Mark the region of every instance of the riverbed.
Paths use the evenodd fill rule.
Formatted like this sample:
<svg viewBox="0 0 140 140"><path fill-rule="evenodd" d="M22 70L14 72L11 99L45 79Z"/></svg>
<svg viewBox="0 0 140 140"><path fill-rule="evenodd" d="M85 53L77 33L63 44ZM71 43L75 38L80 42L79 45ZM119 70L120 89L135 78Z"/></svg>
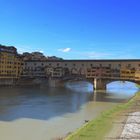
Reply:
<svg viewBox="0 0 140 140"><path fill-rule="evenodd" d="M97 117L101 112L111 108L116 105L127 100L133 96L137 91L137 87L133 84L128 82L124 83L119 82L109 85L107 91L93 92L93 87L89 83L83 82L68 82L65 88L1 88L0 91L0 139L5 140L49 140L57 138L62 137L75 130L84 124L86 119L86 121Z"/></svg>

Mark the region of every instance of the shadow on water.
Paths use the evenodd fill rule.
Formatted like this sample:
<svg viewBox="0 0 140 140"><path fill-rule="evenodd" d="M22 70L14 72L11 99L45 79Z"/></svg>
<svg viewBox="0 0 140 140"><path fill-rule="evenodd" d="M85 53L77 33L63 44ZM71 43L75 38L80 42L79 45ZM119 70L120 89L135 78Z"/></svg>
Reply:
<svg viewBox="0 0 140 140"><path fill-rule="evenodd" d="M82 105L89 101L98 102L104 102L119 103L124 101L128 99L133 96L136 92L136 90L131 89L131 94L128 94L128 91L122 89L118 91L113 86L108 88L107 92L93 93L93 86L86 82L75 82L73 83L67 83L66 87L64 88L11 88L0 88L0 120L5 121L10 121L21 118L31 118L36 119L47 120L54 117L60 116L66 113L72 113L78 111ZM124 91L126 92L124 95Z"/></svg>

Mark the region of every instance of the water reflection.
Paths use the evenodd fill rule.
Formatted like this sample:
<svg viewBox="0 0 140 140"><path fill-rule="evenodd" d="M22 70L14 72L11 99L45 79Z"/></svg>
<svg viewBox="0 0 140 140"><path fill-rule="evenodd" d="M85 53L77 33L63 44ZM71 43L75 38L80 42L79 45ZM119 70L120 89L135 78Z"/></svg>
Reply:
<svg viewBox="0 0 140 140"><path fill-rule="evenodd" d="M123 101L133 96L135 93L137 89L133 90L133 88L128 90L126 89L121 89L120 91L120 85L117 92L116 88L117 84L114 85L108 88L107 92L95 93L93 95L93 87L91 84L84 82L75 82L73 83L67 83L66 87L64 88L42 88L44 89L36 88L1 88L0 91L0 120L7 121L16 120L14 119L23 118L32 118L36 119L47 120L54 117L61 116L64 114L69 113L73 113L79 110L82 105L90 101L94 101L99 102L97 101L106 102L111 102L118 103ZM129 87L133 87L135 85L129 85ZM126 83L127 85L130 83Z"/></svg>

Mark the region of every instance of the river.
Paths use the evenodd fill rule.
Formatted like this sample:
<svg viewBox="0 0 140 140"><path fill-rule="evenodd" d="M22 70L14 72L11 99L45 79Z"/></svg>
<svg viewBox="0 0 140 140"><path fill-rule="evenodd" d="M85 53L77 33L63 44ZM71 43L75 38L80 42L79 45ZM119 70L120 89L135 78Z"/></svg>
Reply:
<svg viewBox="0 0 140 140"><path fill-rule="evenodd" d="M127 100L133 96L138 90L134 83L126 82L124 83L120 82L116 82L109 84L107 90L98 92L93 92L93 88L92 85L86 82L68 82L64 88L28 88L0 88L0 139L5 140L51 140L59 137L64 136L69 133L72 132L84 124L85 120L90 120L98 116L101 112L111 108L116 105Z"/></svg>

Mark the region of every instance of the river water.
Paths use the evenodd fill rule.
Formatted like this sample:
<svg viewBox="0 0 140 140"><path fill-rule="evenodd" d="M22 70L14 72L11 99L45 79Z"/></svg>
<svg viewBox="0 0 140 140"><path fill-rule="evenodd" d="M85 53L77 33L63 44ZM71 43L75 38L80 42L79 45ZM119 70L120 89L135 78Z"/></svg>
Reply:
<svg viewBox="0 0 140 140"><path fill-rule="evenodd" d="M127 100L133 96L138 90L135 84L127 82L125 83L119 82L115 82L108 85L107 91L93 92L93 88L92 85L86 82L68 82L64 88L0 88L0 139L5 140L49 140L64 136L69 133L72 132L84 124L85 120L90 120L96 117L103 111L109 109L118 104Z"/></svg>

